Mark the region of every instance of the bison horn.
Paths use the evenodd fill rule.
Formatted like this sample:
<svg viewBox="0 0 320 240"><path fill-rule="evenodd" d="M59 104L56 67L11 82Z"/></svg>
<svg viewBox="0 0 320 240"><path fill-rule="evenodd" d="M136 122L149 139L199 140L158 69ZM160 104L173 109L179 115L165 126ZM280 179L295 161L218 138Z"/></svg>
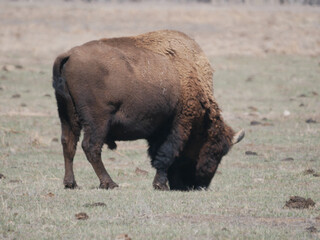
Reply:
<svg viewBox="0 0 320 240"><path fill-rule="evenodd" d="M245 135L245 131L242 129L233 136L232 143L235 144L239 142L243 139Z"/></svg>

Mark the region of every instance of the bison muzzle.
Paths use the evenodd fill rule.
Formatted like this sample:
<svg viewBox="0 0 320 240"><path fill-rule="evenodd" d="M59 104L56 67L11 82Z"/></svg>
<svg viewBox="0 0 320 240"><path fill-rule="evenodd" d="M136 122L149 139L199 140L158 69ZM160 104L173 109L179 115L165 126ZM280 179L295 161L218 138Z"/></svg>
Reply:
<svg viewBox="0 0 320 240"><path fill-rule="evenodd" d="M170 189L177 190L207 189L223 156L229 151L232 146L244 137L244 130L236 133L224 122L219 108L213 96L213 71L207 58L196 42L181 32L164 30L143 34L137 36L96 40L74 48L56 58L53 68L53 85L57 102L62 132L61 139L65 164L64 186L68 188L73 188L77 186L73 170L73 160L81 130L84 130L82 146L88 160L92 165L100 181L100 188L111 189L118 186L111 178L105 168L101 159L101 150L104 143L111 149L116 149L116 141L123 141L141 139L146 139L149 145L148 151L152 166L157 170L153 183L154 189L167 190L169 185Z"/></svg>

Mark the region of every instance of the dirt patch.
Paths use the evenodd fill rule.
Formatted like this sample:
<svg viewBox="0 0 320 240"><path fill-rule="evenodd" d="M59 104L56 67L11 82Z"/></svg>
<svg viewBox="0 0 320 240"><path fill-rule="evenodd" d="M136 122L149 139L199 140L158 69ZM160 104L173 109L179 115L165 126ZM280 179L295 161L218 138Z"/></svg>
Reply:
<svg viewBox="0 0 320 240"><path fill-rule="evenodd" d="M250 125L253 126L261 125L262 126L274 126L274 124L270 122L266 122L267 120L262 119L264 122L257 121L255 120L250 122ZM258 115L254 113L250 113L250 116L254 116L257 117Z"/></svg>
<svg viewBox="0 0 320 240"><path fill-rule="evenodd" d="M15 94L10 97L12 98L20 98L22 96L19 94Z"/></svg>
<svg viewBox="0 0 320 240"><path fill-rule="evenodd" d="M319 177L320 175L320 173L315 171L314 169L308 169L302 172L304 173L302 174L307 175L311 175L315 177Z"/></svg>
<svg viewBox="0 0 320 240"><path fill-rule="evenodd" d="M52 198L56 195L54 193L50 192L44 195L42 195L42 197L47 198Z"/></svg>
<svg viewBox="0 0 320 240"><path fill-rule="evenodd" d="M312 226L305 229L310 233L317 233L318 231L318 229L316 227Z"/></svg>
<svg viewBox="0 0 320 240"><path fill-rule="evenodd" d="M311 118L308 119L304 122L309 123L317 123L317 121Z"/></svg>
<svg viewBox="0 0 320 240"><path fill-rule="evenodd" d="M135 168L137 169L135 171L136 175L141 176L148 176L148 172L139 168Z"/></svg>
<svg viewBox="0 0 320 240"><path fill-rule="evenodd" d="M273 123L266 122L261 124L263 125L261 126L274 126L274 124Z"/></svg>
<svg viewBox="0 0 320 240"><path fill-rule="evenodd" d="M10 180L9 183L22 183L22 181L20 180Z"/></svg>
<svg viewBox="0 0 320 240"><path fill-rule="evenodd" d="M86 214L87 213L81 212L77 214L75 214L76 219L79 220L86 220L90 217Z"/></svg>
<svg viewBox="0 0 320 240"><path fill-rule="evenodd" d="M49 193L44 196L47 197L51 198L55 196L56 195L51 192L49 192Z"/></svg>
<svg viewBox="0 0 320 240"><path fill-rule="evenodd" d="M104 207L106 207L106 204L102 202L97 202L95 203L87 203L82 206L87 207L89 208L92 207L101 207L99 206Z"/></svg>
<svg viewBox="0 0 320 240"><path fill-rule="evenodd" d="M249 106L248 109L252 111L257 112L258 110L259 109L253 106Z"/></svg>
<svg viewBox="0 0 320 240"><path fill-rule="evenodd" d="M14 66L16 65L4 65L2 68L3 71L10 72L14 71L16 69L22 69L22 66L20 65Z"/></svg>
<svg viewBox="0 0 320 240"><path fill-rule="evenodd" d="M294 161L294 158L290 157L286 157L288 158L281 159L281 161Z"/></svg>
<svg viewBox="0 0 320 240"><path fill-rule="evenodd" d="M261 125L262 123L258 121L251 121L250 124L252 126Z"/></svg>
<svg viewBox="0 0 320 240"><path fill-rule="evenodd" d="M247 151L246 150L245 155L257 156L258 155L257 152L249 151Z"/></svg>
<svg viewBox="0 0 320 240"><path fill-rule="evenodd" d="M121 234L117 236L116 236L115 240L131 240L131 238L127 235L129 234Z"/></svg>
<svg viewBox="0 0 320 240"><path fill-rule="evenodd" d="M301 209L305 209L310 207L314 207L315 206L315 202L310 198L306 199L302 197L296 196L292 196L289 201L286 202L285 207L290 208Z"/></svg>
<svg viewBox="0 0 320 240"><path fill-rule="evenodd" d="M315 173L315 170L313 169L308 169L304 171L303 174L306 175L310 175Z"/></svg>

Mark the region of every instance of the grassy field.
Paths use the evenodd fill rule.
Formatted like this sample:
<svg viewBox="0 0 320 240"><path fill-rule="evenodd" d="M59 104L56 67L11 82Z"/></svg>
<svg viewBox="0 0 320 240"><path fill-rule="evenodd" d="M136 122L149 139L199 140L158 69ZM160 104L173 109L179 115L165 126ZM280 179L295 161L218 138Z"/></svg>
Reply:
<svg viewBox="0 0 320 240"><path fill-rule="evenodd" d="M194 192L161 192L152 190L152 182L155 171L151 168L146 152L146 143L142 141L120 143L116 152L103 149L104 163L115 181L120 184L120 188L109 191L97 189L99 182L80 146L75 159L75 173L77 181L81 188L76 190L64 190L62 183L64 168L62 150L60 143L60 127L51 82L51 65L32 65L7 71L2 70L0 76L0 109L0 171L5 177L0 180L0 239L125 239L124 233L132 239L320 239L320 144L319 140L320 132L320 57L268 55L264 57L244 56L229 56L211 57L211 61L216 70L214 80L215 96L223 111L224 118L235 129L246 128L246 137L223 160L208 191ZM283 207L290 197L295 195L312 199L317 205L308 209L293 209ZM86 220L78 220L75 215L83 211L90 217ZM306 123L310 118L317 123ZM257 155L248 155L248 151L253 152ZM100 206L93 205L100 202Z"/></svg>

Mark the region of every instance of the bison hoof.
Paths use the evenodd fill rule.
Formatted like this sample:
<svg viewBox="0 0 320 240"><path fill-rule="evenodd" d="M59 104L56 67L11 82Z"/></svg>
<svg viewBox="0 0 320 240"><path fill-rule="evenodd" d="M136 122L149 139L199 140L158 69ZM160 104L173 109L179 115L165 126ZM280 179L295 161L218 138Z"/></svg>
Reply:
<svg viewBox="0 0 320 240"><path fill-rule="evenodd" d="M73 182L64 182L65 189L73 189L78 188L78 186L76 182L75 181Z"/></svg>
<svg viewBox="0 0 320 240"><path fill-rule="evenodd" d="M168 186L165 184L157 183L153 183L153 186L155 190L158 190L165 191L169 190Z"/></svg>
<svg viewBox="0 0 320 240"><path fill-rule="evenodd" d="M119 187L118 184L117 184L114 182L109 182L105 183L101 183L99 187L99 188L104 189L113 189Z"/></svg>

